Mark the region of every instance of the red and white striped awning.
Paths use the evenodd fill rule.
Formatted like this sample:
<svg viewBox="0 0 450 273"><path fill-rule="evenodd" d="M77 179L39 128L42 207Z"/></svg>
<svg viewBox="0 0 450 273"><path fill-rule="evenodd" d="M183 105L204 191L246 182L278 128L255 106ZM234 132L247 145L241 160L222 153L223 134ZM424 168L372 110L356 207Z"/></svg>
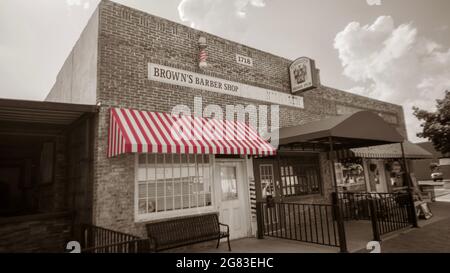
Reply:
<svg viewBox="0 0 450 273"><path fill-rule="evenodd" d="M112 108L110 114L110 121L108 157L114 157L126 153L194 154L220 154L243 155L274 155L277 151L269 143L261 138L248 124L237 121L226 121L188 116L174 116L166 113L162 113L124 109Z"/></svg>

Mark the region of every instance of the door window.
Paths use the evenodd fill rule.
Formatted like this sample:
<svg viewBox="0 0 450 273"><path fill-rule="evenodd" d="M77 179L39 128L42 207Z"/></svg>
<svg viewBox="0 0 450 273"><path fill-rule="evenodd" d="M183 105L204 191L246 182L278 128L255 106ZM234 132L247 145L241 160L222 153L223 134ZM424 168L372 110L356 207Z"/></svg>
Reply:
<svg viewBox="0 0 450 273"><path fill-rule="evenodd" d="M272 196L275 197L275 187L274 183L273 166L272 164L263 164L261 165L260 166L260 177L261 183L262 197L265 198L268 196Z"/></svg>
<svg viewBox="0 0 450 273"><path fill-rule="evenodd" d="M237 177L236 171L236 167L224 166L220 169L221 180L222 196L222 201L226 201L237 200L238 198Z"/></svg>

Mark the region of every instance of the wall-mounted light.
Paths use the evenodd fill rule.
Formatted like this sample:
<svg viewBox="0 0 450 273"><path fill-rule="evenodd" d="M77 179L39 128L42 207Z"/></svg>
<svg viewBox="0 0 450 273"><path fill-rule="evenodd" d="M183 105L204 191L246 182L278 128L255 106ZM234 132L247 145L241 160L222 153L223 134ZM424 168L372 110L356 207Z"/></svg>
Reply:
<svg viewBox="0 0 450 273"><path fill-rule="evenodd" d="M207 46L207 42L206 38L202 36L203 37L200 37L198 42L200 51L199 54L199 67L202 69L206 68L208 66L207 62L208 56L206 50Z"/></svg>

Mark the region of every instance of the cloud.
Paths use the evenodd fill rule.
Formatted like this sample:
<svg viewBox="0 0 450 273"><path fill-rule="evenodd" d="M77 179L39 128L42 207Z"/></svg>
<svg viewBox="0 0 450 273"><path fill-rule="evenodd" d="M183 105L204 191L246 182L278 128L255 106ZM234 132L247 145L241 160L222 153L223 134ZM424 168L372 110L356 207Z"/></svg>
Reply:
<svg viewBox="0 0 450 273"><path fill-rule="evenodd" d="M382 4L382 1L380 0L366 0L367 4L371 6L377 5L378 6Z"/></svg>
<svg viewBox="0 0 450 273"><path fill-rule="evenodd" d="M393 18L388 16L381 16L372 24L363 26L357 22L352 22L342 31L336 35L334 46L339 51L339 57L344 68L343 74L355 82L355 87L350 91L366 96L399 104L404 106L406 122L410 139L417 140L416 133L421 130L420 124L412 114L411 108L415 105L427 110L434 110L435 104L435 99L442 98L445 89L450 89L450 49L420 35L417 29L410 23L395 26Z"/></svg>
<svg viewBox="0 0 450 273"><path fill-rule="evenodd" d="M181 20L188 23L191 27L210 32L215 32L218 30L222 30L225 26L229 31L242 32L242 21L247 17L248 13L251 8L260 8L265 7L266 3L265 0L181 0L181 1L178 7L179 16Z"/></svg>

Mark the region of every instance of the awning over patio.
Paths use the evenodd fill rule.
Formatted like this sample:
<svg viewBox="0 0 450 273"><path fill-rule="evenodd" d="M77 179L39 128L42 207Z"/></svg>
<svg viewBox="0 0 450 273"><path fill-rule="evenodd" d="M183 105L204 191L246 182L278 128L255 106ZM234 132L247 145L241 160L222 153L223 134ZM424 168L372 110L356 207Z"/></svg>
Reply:
<svg viewBox="0 0 450 273"><path fill-rule="evenodd" d="M98 112L98 107L94 105L87 105L64 103L41 101L11 100L13 99L0 99L0 134L15 135L57 135L71 126L84 116L94 114Z"/></svg>
<svg viewBox="0 0 450 273"><path fill-rule="evenodd" d="M374 158L379 159L402 158L402 153L400 145L392 144L384 145L369 147L351 149L351 153L353 157ZM429 159L433 158L433 155L418 145L412 143L408 141L404 141L403 144L405 154L405 158L410 159Z"/></svg>
<svg viewBox="0 0 450 273"><path fill-rule="evenodd" d="M349 115L344 115L330 118L293 127L279 129L280 145L293 145L301 143L306 143L316 145L328 145L332 142L335 149L347 149L372 146L404 142L404 138L400 135L396 129L386 122L379 116L374 113L367 111L362 111Z"/></svg>
<svg viewBox="0 0 450 273"><path fill-rule="evenodd" d="M246 155L273 155L277 152L271 145L260 137L248 124L236 121L224 121L188 116L175 116L165 113L160 113L127 109L111 108L108 157L112 157L126 153L198 154L223 154Z"/></svg>

